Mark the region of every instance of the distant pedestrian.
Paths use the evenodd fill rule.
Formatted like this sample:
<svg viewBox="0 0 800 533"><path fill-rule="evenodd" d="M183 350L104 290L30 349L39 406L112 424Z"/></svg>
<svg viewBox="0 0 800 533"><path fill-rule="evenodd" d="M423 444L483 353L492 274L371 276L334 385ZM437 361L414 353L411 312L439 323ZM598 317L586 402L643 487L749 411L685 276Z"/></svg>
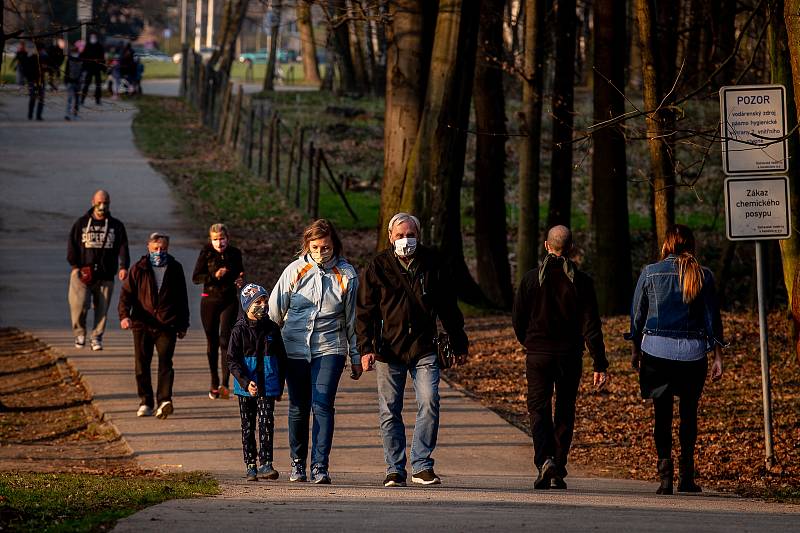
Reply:
<svg viewBox="0 0 800 533"><path fill-rule="evenodd" d="M330 484L329 459L334 433L334 404L340 378L348 358L352 365L352 376L357 380L361 373L360 357L356 347L355 324L356 293L358 286L356 270L342 255L342 244L333 225L325 219L319 219L308 226L303 233L301 256L286 267L275 286L269 299L269 317L282 327L282 334L287 353L287 385L289 396L289 439L291 459L290 481L306 481L306 462L308 454L309 418L313 411L311 466L312 482L319 484Z"/></svg>
<svg viewBox="0 0 800 533"><path fill-rule="evenodd" d="M17 46L17 50L11 62L11 67L15 69L16 77L16 83L21 87L25 87L26 83L26 79L24 71L24 66L28 56L28 53L24 41L20 41Z"/></svg>
<svg viewBox="0 0 800 533"><path fill-rule="evenodd" d="M418 243L421 227L417 217L399 212L390 221L388 228L389 248L372 259L361 277L358 294L357 331L363 371L376 370L380 424L387 470L384 487L406 486L406 432L402 414L407 375L413 379L417 408L411 452L412 482L423 485L441 484L441 480L434 470L433 453L437 443L440 413L440 399L439 392L440 370L437 360L437 316L449 336L451 346L459 365L467 361L468 341L465 331L463 315L458 307L450 273L438 253Z"/></svg>
<svg viewBox="0 0 800 533"><path fill-rule="evenodd" d="M46 50L48 58L47 65L47 73L51 89L57 92L61 71L61 67L64 62L65 56L65 52L64 48L65 44L64 40L59 38L53 40Z"/></svg>
<svg viewBox="0 0 800 533"><path fill-rule="evenodd" d="M67 259L72 268L70 276L68 297L75 348L84 348L86 339L86 316L91 304L94 309L94 327L91 333L91 347L93 351L102 350L107 314L113 290L115 276L121 281L126 279L130 262L128 240L124 224L110 214L110 194L101 188L92 195L92 207L74 223L69 236L67 255Z"/></svg>
<svg viewBox="0 0 800 533"><path fill-rule="evenodd" d="M680 453L678 492L702 492L695 482L694 453L697 436L697 413L708 370L707 352L714 351L714 360L711 366L711 379L717 381L723 374L721 347L725 346L720 312L715 291L714 279L710 270L700 265L695 256L695 239L691 230L686 226L678 224L668 228L661 253L661 261L645 266L637 282L631 310L631 330L625 337L633 341L631 364L638 371L642 398L654 400L654 437L658 459L657 467L660 483L657 494L672 494L674 470L672 455L672 429L674 396L679 396L680 425L679 429Z"/></svg>
<svg viewBox="0 0 800 533"><path fill-rule="evenodd" d="M247 481L257 481L259 475L264 479L278 479L279 473L273 467L274 419L274 404L282 395L285 377L286 354L279 326L267 317L268 294L262 286L248 283L242 290L240 300L243 314L233 327L227 360L234 379L234 393L238 397L241 420L243 450ZM259 445L256 450L256 422L258 423Z"/></svg>
<svg viewBox="0 0 800 533"><path fill-rule="evenodd" d="M121 290L118 310L122 329L131 329L133 333L137 390L140 401L137 416L149 416L153 414L154 402L151 380L151 363L155 347L158 353L158 376L156 393L157 407L155 414L159 419L166 419L173 411L172 393L174 380L173 359L176 340L184 337L189 326L189 313L186 283L182 266L174 257L168 254L169 238L166 234L155 232L149 236L147 247L148 253L134 264Z"/></svg>
<svg viewBox="0 0 800 533"><path fill-rule="evenodd" d="M79 52L76 45L72 45L70 52L67 58L64 70L64 82L67 90L67 94L65 114L65 120L70 120L70 116L74 119L78 117L80 96L80 84L83 65L79 57Z"/></svg>
<svg viewBox="0 0 800 533"><path fill-rule="evenodd" d="M99 36L95 33L91 33L89 37L89 42L86 43L80 57L83 62L84 70L84 82L81 95L81 105L84 104L89 88L93 79L95 84L95 91L94 95L96 104L101 104L101 95L102 75L106 70L106 64L105 51L103 46L99 40Z"/></svg>
<svg viewBox="0 0 800 533"><path fill-rule="evenodd" d="M41 43L37 43L35 53L27 55L23 66L23 70L28 90L29 99L28 104L28 119L32 121L35 109L37 122L43 120L43 112L45 101L45 75L47 67L47 55Z"/></svg>
<svg viewBox="0 0 800 533"><path fill-rule="evenodd" d="M211 382L209 393L211 399L229 399L229 374L227 358L229 340L232 326L236 320L239 307L237 292L244 283L244 271L241 252L229 244L229 233L225 224L217 223L209 228L209 241L200 252L192 276L193 283L203 285L200 314L207 341L207 356L210 370ZM222 382L218 371L219 356L220 350L222 354Z"/></svg>
<svg viewBox="0 0 800 533"><path fill-rule="evenodd" d="M593 383L596 388L603 388L607 381L607 361L593 281L568 258L573 246L571 232L567 227L558 225L550 229L544 244L547 254L539 268L526 273L520 283L515 300L512 318L516 337L526 350L527 403L534 446L534 463L539 473L534 483L534 489L566 489L567 463L574 430L576 400L582 372L582 357L584 346L588 348L594 364ZM552 404L555 390L555 410Z"/></svg>

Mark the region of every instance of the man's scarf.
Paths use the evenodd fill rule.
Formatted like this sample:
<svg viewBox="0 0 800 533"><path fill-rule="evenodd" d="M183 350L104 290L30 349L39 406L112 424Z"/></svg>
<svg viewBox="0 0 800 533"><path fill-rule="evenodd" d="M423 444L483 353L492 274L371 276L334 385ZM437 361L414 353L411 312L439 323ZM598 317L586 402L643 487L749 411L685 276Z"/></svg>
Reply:
<svg viewBox="0 0 800 533"><path fill-rule="evenodd" d="M574 283L575 269L574 263L565 257L549 253L544 259L539 269L539 273L538 277L540 286L542 286L545 280L548 264L552 262L561 262L565 274L569 279L570 281Z"/></svg>

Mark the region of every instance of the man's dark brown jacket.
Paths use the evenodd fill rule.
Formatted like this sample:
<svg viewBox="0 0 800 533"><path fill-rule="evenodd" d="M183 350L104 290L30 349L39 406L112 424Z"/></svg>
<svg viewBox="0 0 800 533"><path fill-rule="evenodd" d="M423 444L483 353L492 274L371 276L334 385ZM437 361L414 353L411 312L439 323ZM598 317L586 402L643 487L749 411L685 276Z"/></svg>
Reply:
<svg viewBox="0 0 800 533"><path fill-rule="evenodd" d="M185 332L189 326L189 312L187 291L183 268L173 256L168 255L167 265L160 289L156 291L156 282L154 273L146 254L131 268L121 290L118 309L120 320L131 318L134 328L148 327L163 330L171 330L176 332Z"/></svg>

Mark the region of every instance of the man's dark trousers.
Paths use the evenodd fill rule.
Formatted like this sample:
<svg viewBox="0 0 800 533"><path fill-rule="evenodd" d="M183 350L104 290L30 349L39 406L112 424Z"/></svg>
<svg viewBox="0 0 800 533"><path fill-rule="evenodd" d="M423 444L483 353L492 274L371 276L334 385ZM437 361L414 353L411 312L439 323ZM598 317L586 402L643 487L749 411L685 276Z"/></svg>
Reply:
<svg viewBox="0 0 800 533"><path fill-rule="evenodd" d="M572 440L575 422L575 404L581 376L582 365L581 354L556 354L528 353L526 359L526 369L528 388L527 404L530 418L534 448L534 464L540 469L548 457L553 457L563 476L566 475L565 467ZM553 394L555 388L555 412L553 415Z"/></svg>
<svg viewBox="0 0 800 533"><path fill-rule="evenodd" d="M140 404L153 408L165 401L171 401L174 377L173 362L173 356L176 344L176 333L172 331L143 327L133 329L135 360L135 371L138 395L140 399ZM154 404L153 397L153 390L151 380L151 363L155 347L158 353L158 376L156 396L158 404Z"/></svg>

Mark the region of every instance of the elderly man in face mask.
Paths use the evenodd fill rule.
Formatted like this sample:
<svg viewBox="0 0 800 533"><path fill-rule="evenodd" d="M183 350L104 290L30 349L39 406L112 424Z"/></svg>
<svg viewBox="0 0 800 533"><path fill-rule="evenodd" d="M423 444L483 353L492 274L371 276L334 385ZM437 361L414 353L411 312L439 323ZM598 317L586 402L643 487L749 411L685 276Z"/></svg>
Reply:
<svg viewBox="0 0 800 533"><path fill-rule="evenodd" d="M122 282L126 277L130 261L127 235L123 223L110 215L110 194L104 190L97 190L92 197L92 207L76 221L71 230L68 244L67 259L72 268L70 276L68 297L72 327L76 348L84 348L86 339L86 317L91 303L94 307L94 328L91 333L91 350L102 350L102 340L105 329L107 312L114 286L114 278L118 277Z"/></svg>
<svg viewBox="0 0 800 533"><path fill-rule="evenodd" d="M155 407L155 416L165 420L173 411L172 394L174 378L173 357L177 339L184 337L189 326L189 312L187 291L183 267L172 255L168 254L169 236L155 231L150 235L147 245L147 253L134 264L122 287L118 307L121 329L133 331L136 382L140 405L137 412L138 417L151 416ZM151 380L151 365L154 349L158 351L158 376L155 402Z"/></svg>
<svg viewBox="0 0 800 533"><path fill-rule="evenodd" d="M436 355L437 317L444 326L459 364L467 360L468 341L464 328L464 320L451 285L452 276L447 271L437 253L419 243L420 225L418 218L406 213L397 213L388 224L388 236L391 247L374 258L363 272L358 291L356 333L364 371L377 370L380 422L387 469L384 487L405 486L407 477L405 428L402 417L403 396L407 375L413 380L418 408L411 451L412 482L421 485L439 484L442 480L435 474L432 454L436 445L439 421L439 368Z"/></svg>

